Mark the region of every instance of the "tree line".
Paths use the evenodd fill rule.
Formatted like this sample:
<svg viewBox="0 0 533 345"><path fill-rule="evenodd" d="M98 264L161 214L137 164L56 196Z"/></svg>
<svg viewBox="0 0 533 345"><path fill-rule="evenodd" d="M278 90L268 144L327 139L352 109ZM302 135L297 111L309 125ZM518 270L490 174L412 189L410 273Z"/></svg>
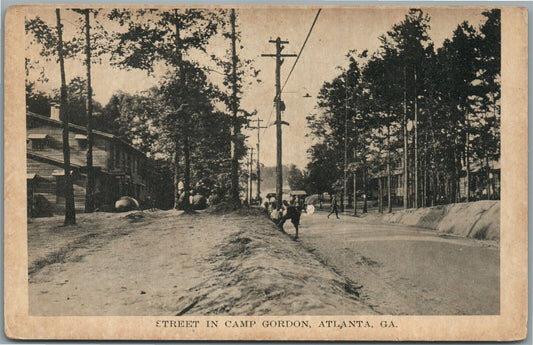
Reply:
<svg viewBox="0 0 533 345"><path fill-rule="evenodd" d="M67 183L65 224L75 223L72 186L69 170L68 123L87 126L89 148L92 144L91 130L95 128L118 135L135 147L139 148L159 163L166 175L159 187L163 191L173 190L173 207L190 211L189 194L197 185L215 192L221 198L227 197L234 207L239 207L239 162L246 152L241 128L253 113L241 108L240 103L245 83L255 81L258 74L249 61L240 57L240 33L237 27L237 12L233 9L140 9L136 10L116 9L109 11L88 9L56 10L56 24L47 23L38 16L26 19L26 31L31 43L40 46L40 55L48 60L59 62L62 77L60 90L51 95L36 91L34 81L26 81L26 97L28 110L47 115L50 100L56 99L60 104L60 118L64 123L63 148ZM121 69L137 69L153 73L155 67L163 65L167 72L151 89L132 95L118 91L105 106L92 101L91 75L90 66L95 62L108 64ZM81 58L87 71L86 78L74 78L67 85L63 60ZM61 19L61 11L80 14L75 23L75 33L67 40L62 37L64 23ZM86 212L94 211L93 197L92 156L87 153L88 176ZM224 40L227 46L226 53L209 55L208 46L212 39ZM209 78L211 71L224 77L221 85L214 85ZM38 64L26 58L27 76L31 69L37 68ZM121 28L110 32L105 28L110 22ZM207 57L215 68L197 62ZM46 80L46 71L41 71L41 79ZM94 121L94 114L98 115L98 121Z"/></svg>
<svg viewBox="0 0 533 345"><path fill-rule="evenodd" d="M348 63L333 80L324 83L318 95L317 112L306 117L315 143L308 151L310 160L303 175L307 189L313 193L336 193L341 195L341 203L347 195L349 205L356 199L358 194L367 195L371 186L378 189L378 204L380 212L386 209L391 212L394 200L405 208L431 206L437 204L472 200L479 197L481 189L485 198L499 198L491 172L491 162L498 161L500 156L500 51L501 47L500 10L496 9L483 12L484 21L477 29L465 21L456 27L451 38L446 39L440 48L436 48L429 35L431 18L420 9L411 9L404 19L378 38L381 46L374 53L350 51L347 55ZM472 177L473 165L483 174L474 181ZM461 178L465 183L461 196ZM364 212L367 206L364 198Z"/></svg>

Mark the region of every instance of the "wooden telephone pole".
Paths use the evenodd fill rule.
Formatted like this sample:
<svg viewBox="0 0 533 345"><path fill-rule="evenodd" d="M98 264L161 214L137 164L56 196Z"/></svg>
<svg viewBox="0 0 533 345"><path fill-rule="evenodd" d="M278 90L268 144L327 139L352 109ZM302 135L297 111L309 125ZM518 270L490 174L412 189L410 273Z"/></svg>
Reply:
<svg viewBox="0 0 533 345"><path fill-rule="evenodd" d="M267 126L260 126L260 122L264 121L258 118L257 119L257 149L256 148L257 154L256 152L257 159L256 157L257 163L256 169L257 177L257 186L256 197L258 201L260 198L260 192L261 178L260 157L260 129L267 128Z"/></svg>
<svg viewBox="0 0 533 345"><path fill-rule="evenodd" d="M249 173L248 180L248 190L247 197L248 205L251 205L252 197L252 177L253 157L253 151L255 150L252 148L254 147L250 148L250 155L248 165L248 175Z"/></svg>
<svg viewBox="0 0 533 345"><path fill-rule="evenodd" d="M262 57L276 57L276 95L274 100L276 109L276 128L277 150L276 180L276 199L279 207L281 205L282 197L282 188L283 184L282 175L282 132L281 127L282 123L281 116L281 112L285 109L282 109L281 91L280 70L284 61L283 57L296 57L296 54L280 54L285 47L282 45L290 43L287 41L282 41L279 37L275 40L269 40L269 43L272 43L276 45L276 54L261 54Z"/></svg>

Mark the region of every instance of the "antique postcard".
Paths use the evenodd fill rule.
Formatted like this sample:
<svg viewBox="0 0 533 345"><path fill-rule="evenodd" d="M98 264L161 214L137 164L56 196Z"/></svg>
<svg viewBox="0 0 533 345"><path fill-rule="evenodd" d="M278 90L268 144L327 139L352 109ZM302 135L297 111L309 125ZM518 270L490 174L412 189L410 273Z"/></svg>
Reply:
<svg viewBox="0 0 533 345"><path fill-rule="evenodd" d="M5 333L15 339L199 340L337 340L520 340L527 336L527 146L527 9L517 7L291 6L20 5L8 9L5 26Z"/></svg>

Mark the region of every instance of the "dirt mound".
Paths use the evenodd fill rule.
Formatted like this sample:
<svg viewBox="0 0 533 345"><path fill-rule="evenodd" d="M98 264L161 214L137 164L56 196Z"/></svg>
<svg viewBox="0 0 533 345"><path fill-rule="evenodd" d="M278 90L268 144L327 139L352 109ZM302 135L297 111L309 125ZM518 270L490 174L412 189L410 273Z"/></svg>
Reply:
<svg viewBox="0 0 533 345"><path fill-rule="evenodd" d="M230 201L223 201L219 203L208 207L207 206L206 212L212 214L225 214L230 213L238 209L239 207L232 202Z"/></svg>
<svg viewBox="0 0 533 345"><path fill-rule="evenodd" d="M124 218L131 220L131 222L137 222L144 218L145 218L145 216L144 212L140 211L133 211L135 212L131 212L124 216Z"/></svg>
<svg viewBox="0 0 533 345"><path fill-rule="evenodd" d="M29 246L30 278L30 310L33 315L109 315L312 315L369 315L375 313L360 296L362 286L343 277L285 234L279 231L257 208L243 208L237 211L221 215L199 212L192 215L177 210L147 212L81 214L77 226L58 228L52 226L63 221L58 217L52 220L40 219L31 225ZM363 259L366 265L373 265L369 259Z"/></svg>
<svg viewBox="0 0 533 345"><path fill-rule="evenodd" d="M235 214L243 216L257 216L265 214L260 208L237 205L230 201L223 201L223 202L210 206L206 209L206 213L213 214L217 215L228 214L235 212Z"/></svg>
<svg viewBox="0 0 533 345"><path fill-rule="evenodd" d="M207 258L212 267L204 273L207 279L190 289L190 295L180 297L177 315L189 314L196 315L314 315L336 314L340 305L347 314L373 314L373 311L359 301L359 292L360 286L344 278L322 264L310 253L297 243L290 240L276 229L268 219L250 215L256 213L262 214L259 209L244 208L227 217L245 222L251 228L235 231L224 238L220 243L225 243L217 252ZM248 212L248 217L238 216L239 212Z"/></svg>

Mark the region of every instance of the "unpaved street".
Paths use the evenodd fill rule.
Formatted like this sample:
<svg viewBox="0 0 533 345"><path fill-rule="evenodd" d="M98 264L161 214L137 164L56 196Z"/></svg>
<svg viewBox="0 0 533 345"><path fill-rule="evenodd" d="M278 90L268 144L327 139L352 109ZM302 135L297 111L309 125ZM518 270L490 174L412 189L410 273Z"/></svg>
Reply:
<svg viewBox="0 0 533 345"><path fill-rule="evenodd" d="M381 314L433 314L438 315L499 314L499 248L496 242L438 235L436 231L394 224L366 223L364 218L358 218L347 215L340 215L341 219L337 220L333 214L328 221L326 212L318 212L312 215L303 215L300 233L302 245L312 252L322 261L333 268L342 275L360 284L364 302ZM288 233L293 233L293 226L289 225L285 227Z"/></svg>
<svg viewBox="0 0 533 345"><path fill-rule="evenodd" d="M499 310L499 252L497 243L456 237L440 237L435 231L398 225L367 223L364 219L341 215L341 219L326 219L326 213L318 212L312 215L303 215L299 241L293 241L294 228L288 221L285 226L287 234L281 233L259 210L243 210L236 213L187 215L174 211L80 214L77 226L61 227L61 217L35 219L28 228L30 315L302 315L435 314L440 315L497 314Z"/></svg>
<svg viewBox="0 0 533 345"><path fill-rule="evenodd" d="M373 310L360 301L357 285L323 264L297 242L280 232L259 210L244 210L229 214L215 214L203 213L188 215L173 211L79 214L77 226L61 227L62 217L35 219L28 227L30 315L285 315L365 315L374 314Z"/></svg>

